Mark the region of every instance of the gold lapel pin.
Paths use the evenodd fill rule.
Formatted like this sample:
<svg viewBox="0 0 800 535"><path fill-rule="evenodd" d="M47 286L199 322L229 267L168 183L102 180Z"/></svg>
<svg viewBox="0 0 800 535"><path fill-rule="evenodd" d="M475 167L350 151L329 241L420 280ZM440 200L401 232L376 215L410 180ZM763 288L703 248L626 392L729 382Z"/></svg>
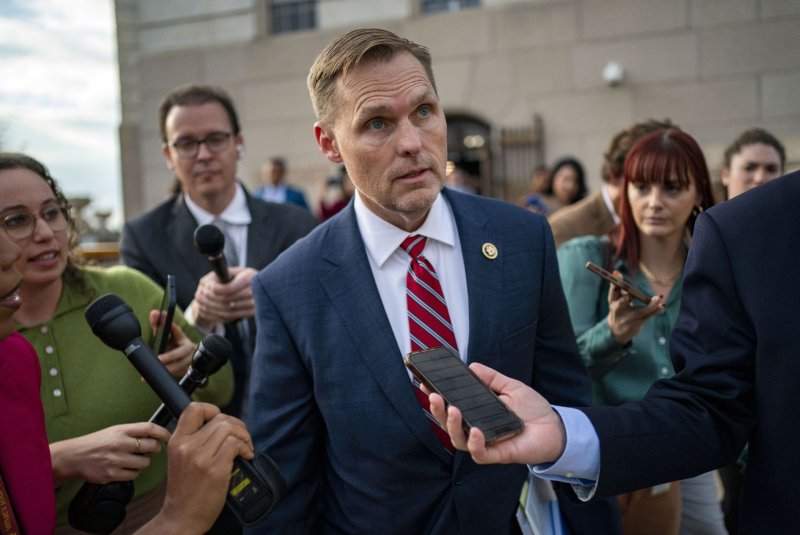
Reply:
<svg viewBox="0 0 800 535"><path fill-rule="evenodd" d="M482 251L484 255L487 259L492 260L496 259L498 255L498 251L495 245L488 242L483 244Z"/></svg>

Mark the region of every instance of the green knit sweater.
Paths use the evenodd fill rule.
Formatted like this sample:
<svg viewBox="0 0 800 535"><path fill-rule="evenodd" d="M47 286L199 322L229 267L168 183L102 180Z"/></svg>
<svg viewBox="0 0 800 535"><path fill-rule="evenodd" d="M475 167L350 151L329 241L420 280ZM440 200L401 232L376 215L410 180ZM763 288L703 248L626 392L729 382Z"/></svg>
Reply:
<svg viewBox="0 0 800 535"><path fill-rule="evenodd" d="M130 268L120 266L108 269L80 268L91 290L84 292L65 284L54 317L46 323L24 328L17 326L20 332L35 348L39 356L42 373L41 396L44 408L48 439L50 443L85 435L113 425L147 421L161 403L151 389L140 381L140 375L123 354L104 345L91 331L84 317L84 310L95 298L107 293L116 293L131 307L142 325L143 340L149 340L152 332L148 322L148 311L159 308L164 291L146 276ZM233 392L233 378L229 362L209 380L209 385L195 396L200 400L221 405L229 401ZM166 449L151 458L151 465L138 476L134 483L136 492L134 499L158 487L166 478ZM59 525L66 523L69 503L82 484L83 480L72 480L55 490ZM199 341L201 337L196 330L187 324L181 312L177 310L174 320L192 340Z"/></svg>

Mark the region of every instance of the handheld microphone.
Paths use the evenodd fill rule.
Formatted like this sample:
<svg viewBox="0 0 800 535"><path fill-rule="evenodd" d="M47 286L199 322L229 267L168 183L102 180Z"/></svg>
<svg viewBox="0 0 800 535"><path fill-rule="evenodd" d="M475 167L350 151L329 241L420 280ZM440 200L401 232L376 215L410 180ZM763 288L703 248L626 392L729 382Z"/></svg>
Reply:
<svg viewBox="0 0 800 535"><path fill-rule="evenodd" d="M93 333L111 348L122 351L157 395L174 415L179 415L191 401L189 395L181 389L166 368L160 363L150 347L141 337L141 327L131 308L120 298L113 294L107 294L93 301L85 310L85 317Z"/></svg>
<svg viewBox="0 0 800 535"><path fill-rule="evenodd" d="M224 255L225 237L221 230L212 224L198 226L194 233L194 244L196 249L208 258L213 270L221 283L226 283L231 280L226 259Z"/></svg>
<svg viewBox="0 0 800 535"><path fill-rule="evenodd" d="M215 373L229 360L233 353L233 345L221 335L211 333L200 342L192 358L192 363L186 373L177 384L190 396L197 388L205 383L210 375ZM173 430L170 425L174 415L162 404L149 421L163 427Z"/></svg>
<svg viewBox="0 0 800 535"><path fill-rule="evenodd" d="M85 309L85 317L94 334L108 346L123 352L171 413L178 417L191 401L188 394L178 385L150 348L141 338L141 328L131 308L120 298L113 294L105 294L94 301ZM258 454L252 462L239 457L234 460L226 505L244 526L256 523L273 509L285 490L286 482L276 465L266 454Z"/></svg>
<svg viewBox="0 0 800 535"><path fill-rule="evenodd" d="M134 485L132 481L116 481L103 484L85 482L71 501L68 510L68 521L73 528L98 535L110 534L121 524L126 515L125 508L134 495ZM230 358L233 348L229 341L217 334L211 334L200 343L192 358L192 363L184 376L178 384L190 396L200 385L204 384L209 376L217 372ZM175 426L175 421L171 412L162 404L149 421L173 431Z"/></svg>
<svg viewBox="0 0 800 535"><path fill-rule="evenodd" d="M224 255L225 241L225 235L219 228L212 224L198 226L194 233L194 244L197 250L207 257L215 274L220 282L224 284L231 280L227 262ZM235 345L245 355L251 353L247 344L247 326L246 321L236 321L228 323L231 327L228 331L229 336ZM238 365L234 363L234 373L238 374Z"/></svg>

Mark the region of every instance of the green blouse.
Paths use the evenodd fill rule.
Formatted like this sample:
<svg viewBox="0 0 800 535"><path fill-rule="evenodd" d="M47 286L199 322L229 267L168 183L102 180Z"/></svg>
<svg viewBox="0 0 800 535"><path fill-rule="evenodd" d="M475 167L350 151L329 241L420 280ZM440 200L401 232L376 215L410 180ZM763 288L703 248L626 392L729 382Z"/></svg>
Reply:
<svg viewBox="0 0 800 535"><path fill-rule="evenodd" d="M586 261L591 261L608 269L613 253L607 237L586 236L567 241L558 250L560 275L569 307L571 321L584 362L592 376L593 400L596 405L618 405L627 401L641 399L656 380L673 376L674 372L669 354L669 337L680 307L681 277L674 284L664 311L648 320L629 344L621 345L615 341L607 321L609 284L585 268ZM609 271L619 270L631 284L651 295L655 293L640 271L631 278L625 262L617 261Z"/></svg>
<svg viewBox="0 0 800 535"><path fill-rule="evenodd" d="M36 349L42 369L41 397L44 408L48 439L50 443L85 435L118 424L148 421L161 403L150 388L140 380L140 375L122 353L106 346L91 331L84 317L84 310L95 298L107 293L116 293L131 307L142 325L143 338L147 342L152 332L147 319L150 310L159 308L164 291L146 276L130 268L120 266L107 269L81 268L90 289L88 293L65 285L54 317L46 323L26 328L17 325L17 329ZM197 399L223 406L233 394L233 378L229 362L210 379L207 387L198 392ZM140 473L134 484L136 492L134 499L154 489L164 481L166 476L166 455L163 449L161 454L152 456L150 467ZM83 480L72 480L56 489L57 524L65 524L69 503L82 484ZM192 340L199 341L201 337L194 328L187 324L181 312L176 310L174 320Z"/></svg>

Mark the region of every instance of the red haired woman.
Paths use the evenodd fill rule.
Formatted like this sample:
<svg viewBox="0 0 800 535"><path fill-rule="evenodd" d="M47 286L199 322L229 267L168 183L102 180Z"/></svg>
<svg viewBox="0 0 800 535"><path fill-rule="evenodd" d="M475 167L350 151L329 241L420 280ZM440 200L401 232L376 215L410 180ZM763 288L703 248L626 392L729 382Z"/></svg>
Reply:
<svg viewBox="0 0 800 535"><path fill-rule="evenodd" d="M654 381L674 375L668 349L669 336L679 310L683 269L694 221L698 214L712 205L711 182L702 151L692 137L675 127L648 133L633 145L625 159L623 193L618 209L622 226L611 236L577 238L562 245L558 252L561 276L580 350L592 377L594 404L615 405L642 398ZM691 480L647 489L619 497L625 533L725 533L712 472ZM648 304L637 303L626 293L583 268L588 260L618 273L638 288L653 296Z"/></svg>

